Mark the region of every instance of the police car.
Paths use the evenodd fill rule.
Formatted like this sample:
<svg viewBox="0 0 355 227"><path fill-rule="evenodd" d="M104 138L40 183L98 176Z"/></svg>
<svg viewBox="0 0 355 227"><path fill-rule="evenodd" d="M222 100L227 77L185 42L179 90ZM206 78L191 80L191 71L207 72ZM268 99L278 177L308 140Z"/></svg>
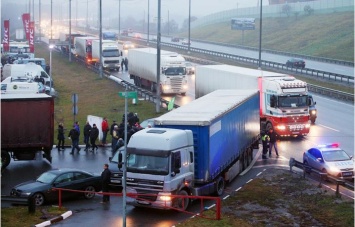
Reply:
<svg viewBox="0 0 355 227"><path fill-rule="evenodd" d="M303 162L305 166L311 167L317 170L332 176L345 179L354 179L354 162L353 157L348 155L343 149L339 148L339 144L332 144L320 145L314 148L307 150L303 155Z"/></svg>

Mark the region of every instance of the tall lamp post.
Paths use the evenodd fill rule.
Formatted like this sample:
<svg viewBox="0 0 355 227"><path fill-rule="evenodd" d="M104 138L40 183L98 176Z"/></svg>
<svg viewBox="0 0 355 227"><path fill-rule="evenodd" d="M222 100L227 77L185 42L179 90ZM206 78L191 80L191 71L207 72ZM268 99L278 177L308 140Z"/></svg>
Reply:
<svg viewBox="0 0 355 227"><path fill-rule="evenodd" d="M148 16L147 24L148 22L147 27L147 44L149 47L149 35L150 29L149 31L150 27L149 28L150 24L150 13L149 15L150 8L149 10L150 6L149 8L150 2L150 0L148 0L148 13L146 14L148 14L147 18Z"/></svg>
<svg viewBox="0 0 355 227"><path fill-rule="evenodd" d="M259 33L259 54L258 69L261 69L261 50L262 34L262 0L261 0L260 9L260 26L259 30L260 28Z"/></svg>
<svg viewBox="0 0 355 227"><path fill-rule="evenodd" d="M52 92L52 51L54 47L54 45L52 44L49 45L50 55L50 65L49 72L50 76L49 74L50 78L50 86L49 95L53 95L51 94Z"/></svg>
<svg viewBox="0 0 355 227"><path fill-rule="evenodd" d="M190 36L190 31L191 17L191 0L189 0L189 16L188 31L188 53L190 53L190 43L191 45Z"/></svg>

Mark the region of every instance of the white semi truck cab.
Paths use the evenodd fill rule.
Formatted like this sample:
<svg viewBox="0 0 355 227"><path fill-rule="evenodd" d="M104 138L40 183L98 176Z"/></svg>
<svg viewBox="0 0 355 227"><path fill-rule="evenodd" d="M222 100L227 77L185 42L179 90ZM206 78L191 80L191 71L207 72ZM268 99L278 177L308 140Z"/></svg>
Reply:
<svg viewBox="0 0 355 227"><path fill-rule="evenodd" d="M172 193L177 191L184 195L187 195L187 187L193 182L194 174L194 167L193 162L194 156L192 131L188 130L167 129L161 128L154 129L153 128L142 130L145 132L136 133L131 138L127 150L127 183L128 189L127 193L137 194L136 199L128 198L128 204L137 205L150 205L154 208L163 209L170 207L177 206L171 197Z"/></svg>

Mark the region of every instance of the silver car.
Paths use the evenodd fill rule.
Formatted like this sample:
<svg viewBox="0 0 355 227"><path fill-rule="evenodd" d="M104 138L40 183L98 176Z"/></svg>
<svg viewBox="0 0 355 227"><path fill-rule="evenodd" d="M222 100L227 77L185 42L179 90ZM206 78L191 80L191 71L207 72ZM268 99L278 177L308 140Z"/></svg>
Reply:
<svg viewBox="0 0 355 227"><path fill-rule="evenodd" d="M345 151L340 148L338 144L331 144L327 145L321 145L315 148L312 148L303 153L303 162L305 166L308 166L327 174L339 178L350 179L354 178L354 162L353 157L348 155Z"/></svg>

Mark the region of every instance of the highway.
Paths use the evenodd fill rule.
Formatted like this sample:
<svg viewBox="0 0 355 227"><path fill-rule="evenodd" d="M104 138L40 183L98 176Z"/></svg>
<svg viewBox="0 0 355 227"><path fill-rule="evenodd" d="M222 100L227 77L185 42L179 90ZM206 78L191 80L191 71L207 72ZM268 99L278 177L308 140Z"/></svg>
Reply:
<svg viewBox="0 0 355 227"><path fill-rule="evenodd" d="M280 158L272 158L265 162L260 159L260 151L254 150L255 158L255 162L251 170L239 177L227 186L228 189L222 197L244 184L250 179L262 168L268 168L281 167L288 168L288 162L291 157L301 162L303 152L313 146L320 144L338 142L343 149L349 153L349 155L355 156L354 150L354 105L314 94L315 101L317 101L318 117L315 125L311 126L310 132L306 137L283 139L277 142L280 154ZM11 187L21 182L33 179L41 173L52 168L74 167L94 172L101 172L102 164L108 162L108 158L112 155L109 148L100 148L96 153L84 152L83 151L79 154L69 155L69 147L64 152L60 152L53 148L53 161L52 165L38 157L38 160L30 161L12 161L8 167L2 174L2 194L9 195ZM55 225L58 226L75 226L79 225L86 226L121 226L123 210L123 203L121 197L113 197L110 205L100 205L101 197L99 194L94 200L78 200L65 202L64 206L73 211L75 215ZM137 209L127 206L127 226L172 226L190 217L191 215L170 211L166 211L147 209ZM188 77L190 88L186 96L176 96L176 104L183 105L194 100L194 74ZM113 75L130 82L128 72L112 72ZM194 204L188 211L198 212L198 205ZM167 100L173 96L163 96ZM346 194L352 194L347 191Z"/></svg>

